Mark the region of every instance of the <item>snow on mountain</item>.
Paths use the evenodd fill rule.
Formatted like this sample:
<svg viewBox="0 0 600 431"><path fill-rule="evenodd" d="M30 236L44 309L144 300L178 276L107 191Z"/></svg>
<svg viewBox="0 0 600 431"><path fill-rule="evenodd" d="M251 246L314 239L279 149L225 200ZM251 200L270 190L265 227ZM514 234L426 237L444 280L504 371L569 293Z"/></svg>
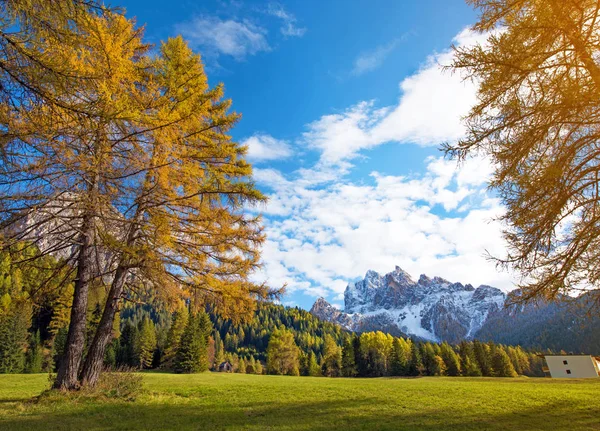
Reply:
<svg viewBox="0 0 600 431"><path fill-rule="evenodd" d="M348 284L344 294L345 308L342 312L329 304L323 298L319 298L312 307L311 313L322 319L337 323L350 330L358 332L376 330L384 330L391 333L407 335L433 341L447 341L453 343L473 337L486 321L488 315L501 309L505 303L506 295L498 289L490 286L482 285L475 289L471 284L452 283L440 277L430 278L422 274L416 283L407 272L396 266L394 271L382 276L376 272L369 270L363 280Z"/></svg>

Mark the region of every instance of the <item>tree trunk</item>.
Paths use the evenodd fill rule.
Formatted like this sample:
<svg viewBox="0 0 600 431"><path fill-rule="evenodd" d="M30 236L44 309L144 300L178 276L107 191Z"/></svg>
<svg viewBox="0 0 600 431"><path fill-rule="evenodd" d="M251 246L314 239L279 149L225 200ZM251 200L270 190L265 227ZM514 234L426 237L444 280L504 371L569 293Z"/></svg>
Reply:
<svg viewBox="0 0 600 431"><path fill-rule="evenodd" d="M102 371L104 358L106 349L112 335L113 323L118 304L129 270L120 265L116 270L115 275L108 294L108 298L98 327L86 358L81 374L80 378L82 386L95 386Z"/></svg>
<svg viewBox="0 0 600 431"><path fill-rule="evenodd" d="M94 249L94 237L95 233L93 220L93 216L88 215L84 217L82 225L82 243L78 260L77 275L74 288L73 304L71 308L70 321L65 350L53 388L71 390L78 388L78 373L84 349L87 318L87 309L89 284L93 277L93 265L95 256Z"/></svg>

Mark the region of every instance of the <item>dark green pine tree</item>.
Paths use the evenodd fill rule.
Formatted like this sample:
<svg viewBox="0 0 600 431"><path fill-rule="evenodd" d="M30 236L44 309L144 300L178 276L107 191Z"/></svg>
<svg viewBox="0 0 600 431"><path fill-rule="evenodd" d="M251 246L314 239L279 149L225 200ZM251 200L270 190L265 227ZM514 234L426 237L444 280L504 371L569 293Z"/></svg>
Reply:
<svg viewBox="0 0 600 431"><path fill-rule="evenodd" d="M2 310L2 304L0 304L0 373L19 373L24 370L25 360L25 349L28 339L28 329L30 322L30 318L28 313L20 311L18 306L13 304L13 308L6 311Z"/></svg>
<svg viewBox="0 0 600 431"><path fill-rule="evenodd" d="M342 350L342 376L347 377L352 377L356 376L358 372L357 367L355 360L355 355L352 338L348 337L345 341Z"/></svg>
<svg viewBox="0 0 600 431"><path fill-rule="evenodd" d="M438 365L436 357L437 355L435 349L431 343L422 343L420 347L421 360L424 368L424 373L431 376L435 375L439 375Z"/></svg>
<svg viewBox="0 0 600 431"><path fill-rule="evenodd" d="M363 377L367 376L369 372L369 366L367 361L363 354L361 347L360 337L355 334L354 333L352 341L355 358L355 363L357 368L358 376Z"/></svg>
<svg viewBox="0 0 600 431"><path fill-rule="evenodd" d="M196 315L190 315L187 324L181 337L181 341L175 357L174 370L179 373L196 373L208 370L208 339L211 329L210 320L205 313L199 313Z"/></svg>
<svg viewBox="0 0 600 431"><path fill-rule="evenodd" d="M117 354L117 362L118 366L130 367L134 367L138 365L136 352L137 348L136 345L138 338L138 327L129 321L127 321L121 333L119 348Z"/></svg>
<svg viewBox="0 0 600 431"><path fill-rule="evenodd" d="M67 328L63 327L58 330L54 339L52 343L52 347L51 354L53 363L54 371L56 371L60 366L60 362L63 356L67 338Z"/></svg>
<svg viewBox="0 0 600 431"><path fill-rule="evenodd" d="M408 370L408 374L412 376L417 376L422 374L423 370L423 365L421 357L417 343L413 342L411 345L411 355Z"/></svg>
<svg viewBox="0 0 600 431"><path fill-rule="evenodd" d="M42 363L43 359L42 354L42 348L40 338L40 334L39 330L34 333L30 334L30 339L26 355L25 366L25 373L40 373L42 370Z"/></svg>

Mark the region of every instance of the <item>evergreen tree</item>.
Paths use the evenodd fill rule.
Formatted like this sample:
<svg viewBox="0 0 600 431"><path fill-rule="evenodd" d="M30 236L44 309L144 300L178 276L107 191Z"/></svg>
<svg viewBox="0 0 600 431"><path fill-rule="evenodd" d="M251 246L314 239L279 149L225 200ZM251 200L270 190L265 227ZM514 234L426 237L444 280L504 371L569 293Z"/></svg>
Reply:
<svg viewBox="0 0 600 431"><path fill-rule="evenodd" d="M342 351L342 368L341 372L342 376L347 377L352 377L356 376L358 372L355 360L355 355L352 338L349 337L345 339L344 344Z"/></svg>
<svg viewBox="0 0 600 431"><path fill-rule="evenodd" d="M25 372L30 373L40 373L42 370L42 348L40 338L40 334L39 330L34 333L30 334L30 340L26 356L25 367Z"/></svg>
<svg viewBox="0 0 600 431"><path fill-rule="evenodd" d="M412 376L417 376L422 374L423 370L423 365L421 357L417 343L413 342L411 345L411 352L408 370L408 374Z"/></svg>
<svg viewBox="0 0 600 431"><path fill-rule="evenodd" d="M390 368L390 374L394 376L402 376L407 374L408 370L408 357L407 352L402 344L401 340L398 338L394 338L392 346Z"/></svg>
<svg viewBox="0 0 600 431"><path fill-rule="evenodd" d="M210 336L211 328L210 321L206 313L198 313L197 315L189 317L187 324L182 335L180 345L177 351L175 361L175 371L181 373L193 373L202 372L208 370L208 337Z"/></svg>
<svg viewBox="0 0 600 431"><path fill-rule="evenodd" d="M246 361L242 358L241 358L238 363L238 366L235 372L245 374L246 372Z"/></svg>
<svg viewBox="0 0 600 431"><path fill-rule="evenodd" d="M164 354L161 362L162 362L161 366L168 369L173 368L176 354L179 347L182 335L186 327L189 315L187 307L182 303L179 308L173 313L171 325L168 332L167 337Z"/></svg>
<svg viewBox="0 0 600 431"><path fill-rule="evenodd" d="M475 356L478 366L481 371L482 375L488 377L493 375L491 362L490 349L486 344L476 340L473 343L474 356Z"/></svg>
<svg viewBox="0 0 600 431"><path fill-rule="evenodd" d="M135 367L139 365L138 358L136 352L137 349L136 344L138 340L138 330L136 325L134 325L129 321L127 320L121 334L119 348L117 354L117 363L119 366L130 367Z"/></svg>
<svg viewBox="0 0 600 431"><path fill-rule="evenodd" d="M157 341L155 327L154 323L147 317L145 317L142 322L139 330L138 353L138 364L140 368L151 368Z"/></svg>
<svg viewBox="0 0 600 431"><path fill-rule="evenodd" d="M67 336L67 327L63 327L58 329L52 343L51 356L55 371L59 367L62 359L66 342Z"/></svg>
<svg viewBox="0 0 600 431"><path fill-rule="evenodd" d="M423 365L424 370L424 374L429 375L439 375L439 365L436 358L437 355L432 344L430 343L422 343L420 347L421 360ZM438 372L438 374L435 373Z"/></svg>
<svg viewBox="0 0 600 431"><path fill-rule="evenodd" d="M25 354L28 338L28 329L30 325L30 308L24 299L13 299L7 294L0 298L0 373L19 373L23 371L25 363Z"/></svg>

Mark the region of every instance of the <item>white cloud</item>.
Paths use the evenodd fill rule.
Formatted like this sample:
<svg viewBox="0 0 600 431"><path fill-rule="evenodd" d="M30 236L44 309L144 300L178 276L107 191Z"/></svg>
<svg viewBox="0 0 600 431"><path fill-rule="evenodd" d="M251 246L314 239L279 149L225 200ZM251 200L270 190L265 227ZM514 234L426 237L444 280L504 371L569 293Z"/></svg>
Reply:
<svg viewBox="0 0 600 431"><path fill-rule="evenodd" d="M255 162L267 161L283 159L290 157L292 154L291 148L287 142L273 138L272 136L265 134L256 134L242 141L241 144L248 146L248 151L247 155L249 159Z"/></svg>
<svg viewBox="0 0 600 431"><path fill-rule="evenodd" d="M451 64L453 52L448 50L429 57L423 66L414 74L402 80L400 84L401 94L397 105L377 109L373 101L363 101L340 113L326 115L308 125L308 130L303 137L309 146L321 152L321 165L335 165L355 158L361 151L389 142L412 143L424 146L439 145L446 141L454 141L464 135L465 129L461 119L476 102L476 84L470 81L464 81L461 76L443 70L443 66ZM464 30L453 41L459 46L485 42L488 36Z"/></svg>
<svg viewBox="0 0 600 431"><path fill-rule="evenodd" d="M380 46L371 51L361 53L355 60L353 68L351 73L356 76L358 76L376 69L381 66L389 54L397 47L399 40L395 40L388 44Z"/></svg>
<svg viewBox="0 0 600 431"><path fill-rule="evenodd" d="M280 29L281 33L285 36L292 37L301 37L305 34L307 29L304 27L299 27L296 25L297 21L296 17L292 14L284 9L283 5L276 3L270 3L267 9L267 13L278 18L282 21L282 25Z"/></svg>
<svg viewBox="0 0 600 431"><path fill-rule="evenodd" d="M200 50L204 55L208 54L212 56L227 55L239 60L243 60L250 55L254 55L262 51L267 51L271 49L266 38L267 30L246 20L238 21L230 19L224 20L217 17L205 17L196 17L190 21L177 25L175 29L189 41L191 46Z"/></svg>
<svg viewBox="0 0 600 431"><path fill-rule="evenodd" d="M389 176L373 173L374 185L365 185L342 180L334 181L325 189L316 189L290 181L283 182L275 175L274 191L266 211L267 219L266 230L268 239L263 257L265 264L264 270L256 278L288 283L291 292L301 291L311 296L324 296L341 301L348 281L363 276L369 268L383 273L388 272L398 265L417 277L421 273L442 276L451 280L476 284L490 284L508 290L512 285L511 274L498 272L494 264L486 260L485 252L502 254L504 246L499 222L492 220L504 212L499 202L485 192L488 176L485 170L480 170L478 175L468 175L469 181L462 180L465 174L486 162L475 158L462 165L436 158L426 160L427 171L418 177ZM449 212L466 202L463 214Z"/></svg>
<svg viewBox="0 0 600 431"><path fill-rule="evenodd" d="M443 73L439 65L451 62L452 53L447 51L433 56L416 73L402 80L400 87L402 92L397 105L377 109L372 101L361 102L339 113L325 115L308 125L300 141L320 154L316 164L285 175L273 169L258 169L254 172L258 182L272 190L265 212L267 240L263 251L264 269L256 278L277 285L287 283L291 292L299 291L311 296L325 296L334 301L342 301L346 282L363 276L369 268L385 274L398 265L416 277L421 273L476 285L487 284L508 290L513 286L512 274L501 272L485 257L486 251L499 256L506 252L500 223L494 220L505 211L498 200L487 193L487 184L493 168L487 160L471 159L461 164L441 158L429 158L424 161L423 172L418 175L387 175L373 171L370 181L350 181L346 176L352 169L351 160L364 155L366 150L387 142L412 143L419 145L434 145L458 139L465 132L460 120L475 101L476 85L470 82L463 82L459 76ZM482 42L484 37L464 30L454 39L457 44Z"/></svg>

